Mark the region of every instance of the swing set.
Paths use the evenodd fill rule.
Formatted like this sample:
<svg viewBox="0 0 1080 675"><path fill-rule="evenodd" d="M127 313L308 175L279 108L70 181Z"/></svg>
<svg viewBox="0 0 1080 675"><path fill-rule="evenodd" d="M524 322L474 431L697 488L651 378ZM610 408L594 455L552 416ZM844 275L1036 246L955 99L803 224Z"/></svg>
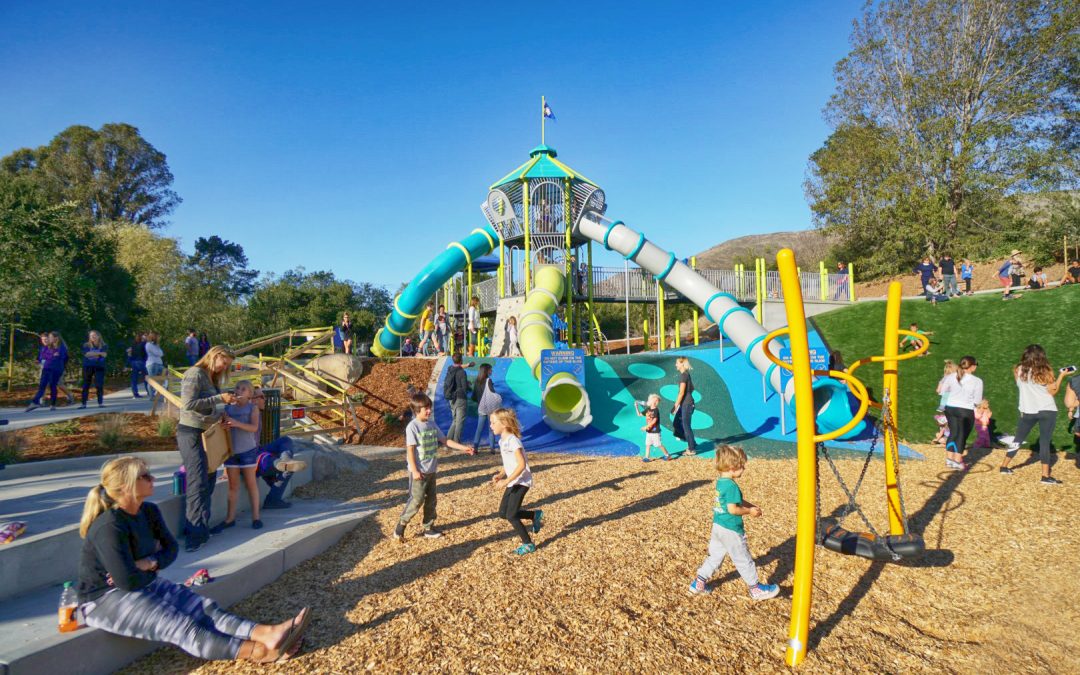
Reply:
<svg viewBox="0 0 1080 675"><path fill-rule="evenodd" d="M899 328L901 285L896 282L890 284L887 298L883 354L859 359L845 372L812 370L801 286L794 252L784 248L776 255L785 304L787 327L772 331L764 339L764 353L779 367L792 371L791 390L795 403L798 475L797 526L792 609L785 663L795 667L805 659L809 627L815 546L820 544L827 550L877 561L894 562L920 557L926 551L922 536L910 531L899 480L899 446L897 428L898 362L919 356L928 350L929 340L926 336ZM816 434L813 383L814 377L830 377L843 381L860 403L858 410L847 424L828 433ZM871 444L854 487L849 488L824 444L842 436L861 422L871 407L880 411L880 418L875 425ZM889 524L888 534L879 534L856 500L879 440L882 440L886 474L886 495ZM823 519L821 515L819 485L819 462L823 456L847 498L837 519ZM863 383L853 373L860 367L871 362L883 364L883 396L881 401L872 401ZM771 341L785 335L790 339L791 364L781 361L769 349ZM898 354L898 340L901 335L913 336L920 344L916 350L902 355ZM859 515L868 531L849 531L843 527L844 519L852 513Z"/></svg>

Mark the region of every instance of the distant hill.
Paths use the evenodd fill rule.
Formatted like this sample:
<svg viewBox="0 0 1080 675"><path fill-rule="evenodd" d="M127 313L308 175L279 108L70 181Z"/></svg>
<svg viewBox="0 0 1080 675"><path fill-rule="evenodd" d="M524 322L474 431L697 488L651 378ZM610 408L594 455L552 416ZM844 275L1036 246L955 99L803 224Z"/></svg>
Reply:
<svg viewBox="0 0 1080 675"><path fill-rule="evenodd" d="M738 262L750 265L754 257L767 257L774 263L776 254L781 248L788 247L793 249L800 264L816 266L817 262L824 259L830 249L838 240L834 237L830 237L817 230L799 231L749 235L729 240L697 254L697 264L699 268L720 269L730 269Z"/></svg>

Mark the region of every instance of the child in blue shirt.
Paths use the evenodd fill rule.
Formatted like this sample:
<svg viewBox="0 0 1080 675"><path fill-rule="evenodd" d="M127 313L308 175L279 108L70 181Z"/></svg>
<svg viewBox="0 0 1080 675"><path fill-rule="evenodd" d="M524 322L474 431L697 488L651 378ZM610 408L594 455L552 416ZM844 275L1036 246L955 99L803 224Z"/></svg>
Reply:
<svg viewBox="0 0 1080 675"><path fill-rule="evenodd" d="M706 594L711 592L707 585L708 581L722 564L725 557L730 556L743 581L747 584L751 598L757 601L773 598L780 592L777 585L759 583L757 569L748 548L743 522L743 516L761 517L762 509L744 500L740 489L735 480L743 475L747 458L742 448L724 445L716 450L715 462L719 477L716 484L716 499L714 507L713 523L707 557L689 587L689 594Z"/></svg>
<svg viewBox="0 0 1080 675"><path fill-rule="evenodd" d="M973 295L971 284L972 284L973 270L973 265L970 260L965 258L962 262L960 267L961 273L961 278L964 282L965 286L964 293L967 295Z"/></svg>

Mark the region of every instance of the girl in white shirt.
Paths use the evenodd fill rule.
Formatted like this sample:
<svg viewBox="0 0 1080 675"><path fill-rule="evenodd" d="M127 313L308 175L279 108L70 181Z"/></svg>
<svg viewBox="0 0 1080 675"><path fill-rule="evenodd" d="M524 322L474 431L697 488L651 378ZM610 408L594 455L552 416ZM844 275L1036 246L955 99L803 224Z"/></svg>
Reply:
<svg viewBox="0 0 1080 675"><path fill-rule="evenodd" d="M971 468L963 460L967 439L974 427L975 419L975 409L983 398L983 381L974 374L978 364L974 356L964 356L958 363L955 377L945 377L940 385L940 394L948 396L944 410L949 426L949 440L946 446L946 466L951 469L964 470Z"/></svg>
<svg viewBox="0 0 1080 675"><path fill-rule="evenodd" d="M1020 416L1014 438L999 469L1001 474L1012 474L1009 464L1037 423L1039 428L1039 454L1042 465L1041 484L1058 485L1062 482L1051 476L1051 442L1058 411L1054 398L1067 371L1060 371L1056 379L1042 347L1034 343L1025 349L1020 362L1014 369L1014 376L1019 395L1019 408Z"/></svg>
<svg viewBox="0 0 1080 675"><path fill-rule="evenodd" d="M518 556L536 552L536 547L532 542L528 530L522 523L522 519L532 521L531 529L534 534L539 532L542 526L543 511L539 509L532 511L522 510L521 506L526 493L533 483L533 479L520 438L520 424L513 409L499 408L492 413L490 422L492 431L500 437L499 445L503 464L503 468L495 473L491 479L492 486L505 489L499 511L500 516L509 521L522 542L515 552Z"/></svg>

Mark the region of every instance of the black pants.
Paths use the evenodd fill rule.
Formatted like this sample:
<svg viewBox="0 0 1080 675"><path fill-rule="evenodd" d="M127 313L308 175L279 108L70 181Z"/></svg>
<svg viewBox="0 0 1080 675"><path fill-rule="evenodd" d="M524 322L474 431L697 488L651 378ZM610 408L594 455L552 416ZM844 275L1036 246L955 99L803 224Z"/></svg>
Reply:
<svg viewBox="0 0 1080 675"><path fill-rule="evenodd" d="M970 294L971 290L971 285L972 279L970 278L966 278L964 279L965 285L965 292Z"/></svg>
<svg viewBox="0 0 1080 675"><path fill-rule="evenodd" d="M208 539L212 492L215 484L216 472L212 477L208 471L208 460L202 441L202 430L184 425L178 425L176 432L178 447L186 472L186 535L189 542L203 543Z"/></svg>
<svg viewBox="0 0 1080 675"><path fill-rule="evenodd" d="M86 405L92 381L96 389L97 393L97 401L99 405L103 403L103 390L105 374L105 366L83 366L83 375L81 403Z"/></svg>
<svg viewBox="0 0 1080 675"><path fill-rule="evenodd" d="M532 521L535 517L535 512L520 509L529 487L522 485L515 485L505 489L499 510L499 516L509 521L524 545L532 542L527 529L522 523L522 519Z"/></svg>
<svg viewBox="0 0 1080 675"><path fill-rule="evenodd" d="M1051 461L1052 443L1052 436L1058 412L1054 411L1043 411L1033 414L1022 413L1018 422L1014 441L1018 446L1023 444L1031 431L1037 423L1039 430L1039 457L1042 464L1049 466ZM1008 453L1010 457L1015 455L1016 451Z"/></svg>
<svg viewBox="0 0 1080 675"><path fill-rule="evenodd" d="M967 439L974 426L974 410L950 406L946 406L944 413L947 419L950 433L949 440L946 446L946 451L961 454L965 451Z"/></svg>

